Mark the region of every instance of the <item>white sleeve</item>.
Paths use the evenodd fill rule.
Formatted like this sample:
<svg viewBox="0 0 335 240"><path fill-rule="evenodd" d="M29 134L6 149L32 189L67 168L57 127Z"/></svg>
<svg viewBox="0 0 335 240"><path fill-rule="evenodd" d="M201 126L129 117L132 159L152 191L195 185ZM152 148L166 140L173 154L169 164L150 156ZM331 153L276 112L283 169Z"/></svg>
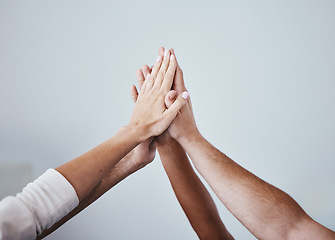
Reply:
<svg viewBox="0 0 335 240"><path fill-rule="evenodd" d="M9 239L13 240L20 239L34 239L46 229L51 227L55 223L74 209L79 204L79 200L73 187L60 173L53 169L49 169L42 175L32 183L30 183L24 188L22 192L17 194L16 197L11 196L3 199L0 203L0 240L4 240Z"/></svg>

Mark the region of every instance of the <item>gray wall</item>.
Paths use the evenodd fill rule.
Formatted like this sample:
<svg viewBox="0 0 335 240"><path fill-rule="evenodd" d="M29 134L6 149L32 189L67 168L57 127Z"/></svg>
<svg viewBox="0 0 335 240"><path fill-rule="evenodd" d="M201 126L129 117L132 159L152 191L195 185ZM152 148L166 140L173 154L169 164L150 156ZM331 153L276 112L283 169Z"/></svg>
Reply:
<svg viewBox="0 0 335 240"><path fill-rule="evenodd" d="M0 162L32 163L35 178L51 167L56 167L88 150L111 136L129 120L133 104L129 95L129 86L136 81L135 72L143 63L152 64L156 58L158 46L174 47L185 74L185 79L190 92L199 129L208 140L247 169L290 194L313 218L335 231L335 162L335 93L335 1L175 1L2 1L0 3ZM126 179L86 210L47 239L197 239L177 202L157 155L153 163ZM223 221L236 239L253 239L247 231L213 195Z"/></svg>

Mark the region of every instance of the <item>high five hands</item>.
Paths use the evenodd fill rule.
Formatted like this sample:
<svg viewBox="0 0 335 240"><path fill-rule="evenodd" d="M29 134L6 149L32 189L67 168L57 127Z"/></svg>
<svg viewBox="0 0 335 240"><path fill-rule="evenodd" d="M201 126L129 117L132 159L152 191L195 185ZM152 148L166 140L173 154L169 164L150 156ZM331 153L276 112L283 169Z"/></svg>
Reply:
<svg viewBox="0 0 335 240"><path fill-rule="evenodd" d="M167 50L162 47L158 49L159 55L155 64L151 69L148 65L146 65L136 71L136 75L140 91L140 95L148 80L152 81L151 77L157 75L157 66L162 61L160 60L164 58L162 66L164 65L164 61L170 60L171 70L174 69L172 86L170 90L166 93L165 98L165 107L170 110L175 108L173 106L178 99L177 96L188 98L188 93L184 82L183 73L178 63L173 49ZM186 140L187 138L196 134L200 134L197 128L194 117L192 107L191 101L189 98L188 100L179 111L175 118L171 123L165 132L164 132L155 139L158 143L163 143L172 137L173 138L179 141ZM130 89L130 92L134 102L136 102L139 98L139 94L137 88L133 84Z"/></svg>
<svg viewBox="0 0 335 240"><path fill-rule="evenodd" d="M163 133L169 126L176 117L178 113L186 103L189 96L187 91L180 92L178 97L169 103L167 108L165 101L167 98L176 97L177 91L171 91L172 84L173 85L177 67L177 62L174 54L170 54L170 51L165 51L164 56L159 55L150 73L146 74L145 78L141 79L140 86L140 90L139 94L134 86L132 88L132 94L134 101L136 101L132 116L128 126L132 126L138 130L143 139L141 140L145 140L153 136L157 136Z"/></svg>
<svg viewBox="0 0 335 240"><path fill-rule="evenodd" d="M190 164L189 157L197 170L209 185L220 200L235 217L257 238L266 239L335 239L335 233L312 219L303 210L289 195L264 181L245 169L213 146L201 135L197 128L190 99L184 83L183 73L178 63L173 49L167 50L161 47L159 51L159 55L153 67L145 65L136 72L139 88L139 92L135 86L131 86L131 95L135 103L134 109L129 124L122 128L112 137L86 153L62 165L55 169L70 183L77 195L73 197L80 201L78 206L57 222L52 218L48 224L52 227L39 234L41 238L50 233L81 211L118 183L131 174L153 161L156 151L156 144L162 162L176 196L194 230L200 239L233 239L220 218L213 200ZM33 227L32 234L37 234ZM31 223L35 225L33 217Z"/></svg>

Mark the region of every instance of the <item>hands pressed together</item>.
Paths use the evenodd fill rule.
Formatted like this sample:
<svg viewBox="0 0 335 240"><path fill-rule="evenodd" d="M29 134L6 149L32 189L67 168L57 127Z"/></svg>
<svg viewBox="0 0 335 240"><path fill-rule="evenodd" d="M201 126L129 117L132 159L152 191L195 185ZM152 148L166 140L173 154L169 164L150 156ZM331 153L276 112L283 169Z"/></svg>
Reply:
<svg viewBox="0 0 335 240"><path fill-rule="evenodd" d="M199 172L209 184L221 201L236 218L254 235L258 238L267 239L314 239L318 237L325 239L335 239L335 233L311 219L293 199L285 193L257 177L220 152L202 137L196 125L191 102L184 82L183 73L178 63L173 49L166 50L162 46L159 50L159 55L156 62L151 69L147 64L137 71L136 74L140 91L132 84L131 89L131 95L135 103L134 111L129 124L135 128L145 141L137 146L133 151L145 152L149 155L140 155L144 158L133 156L140 162L142 167L153 160L156 145L165 169L177 198L193 228L200 239L233 239L220 218L215 205L208 192L199 179L191 166L187 156L188 155Z"/></svg>
<svg viewBox="0 0 335 240"><path fill-rule="evenodd" d="M131 95L135 104L129 123L109 139L82 155L54 169L50 169L34 182L29 184L15 197L8 197L0 202L0 239L41 239L52 232L92 203L111 188L131 174L153 161L157 149L164 168L176 196L191 225L200 239L234 239L223 223L212 198L190 163L188 156L196 169L228 210L255 236L260 239L335 239L335 232L314 221L298 204L294 199L284 192L256 176L225 155L208 142L198 131L193 113L191 101L184 82L183 73L178 63L173 49L167 50L161 47L157 59L152 68L147 65L136 71L139 92L135 86L131 86Z"/></svg>
<svg viewBox="0 0 335 240"><path fill-rule="evenodd" d="M198 131L193 113L191 101L184 82L183 73L178 63L173 49L167 50L161 47L157 59L152 68L147 65L136 71L139 90L132 84L131 89L131 95L135 103L134 109L128 125L120 129L113 137L79 157L60 166L56 170L68 180L75 190L80 202L79 206L41 235L43 237L56 229L69 219L78 213L123 179L153 161L157 149L167 175L177 198L194 230L200 239L233 239L223 223L219 215L213 200L190 164L189 157L198 171L213 190L216 195L232 214L255 236L262 239L335 239L335 233L311 219L289 195L264 181L242 167L210 144Z"/></svg>
<svg viewBox="0 0 335 240"><path fill-rule="evenodd" d="M150 148L154 152L156 143L161 145L173 139L178 140L186 140L189 136L199 134L199 132L196 126L192 108L191 101L184 82L183 73L178 63L173 49L168 50L161 47L156 61L152 68L146 65L136 71L136 75L138 83L139 90L132 84L130 91L132 98L135 103L135 107L129 125L139 129L138 132L143 133L144 139L149 138L137 146L134 150L135 152L141 149L141 153L145 151L145 146ZM154 155L150 154L151 157L143 157L142 161L134 156L139 162L143 166L153 160ZM151 144L148 146L148 141Z"/></svg>

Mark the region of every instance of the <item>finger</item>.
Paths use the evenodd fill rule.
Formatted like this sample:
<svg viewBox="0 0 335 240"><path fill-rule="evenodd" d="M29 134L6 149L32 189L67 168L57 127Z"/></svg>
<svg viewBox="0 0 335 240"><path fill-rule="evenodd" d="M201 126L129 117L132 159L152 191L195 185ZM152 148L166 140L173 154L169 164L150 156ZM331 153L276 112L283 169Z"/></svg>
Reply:
<svg viewBox="0 0 335 240"><path fill-rule="evenodd" d="M147 85L150 85L152 87L154 83L156 76L157 73L160 67L162 60L161 56L158 56L154 65L152 68L149 68L149 66L143 66L145 67L141 69L147 74L147 75L143 75L146 76L150 73L151 77L150 76L149 81Z"/></svg>
<svg viewBox="0 0 335 240"><path fill-rule="evenodd" d="M158 74L157 72L155 83L158 80L161 84L161 82L163 79L167 69L169 65L170 59L170 53L167 49L164 51L164 55L163 60L159 69Z"/></svg>
<svg viewBox="0 0 335 240"><path fill-rule="evenodd" d="M164 47L160 47L158 51L160 57L161 56L163 59L164 55L164 51L165 51Z"/></svg>
<svg viewBox="0 0 335 240"><path fill-rule="evenodd" d="M138 83L139 89L141 89L144 83L145 77L144 77L142 69L138 69L136 72L136 76Z"/></svg>
<svg viewBox="0 0 335 240"><path fill-rule="evenodd" d="M170 51L170 53L174 55L176 57L175 52L173 48L172 48L168 50ZM179 65L177 58L176 59L176 60L178 67L177 67L178 69Z"/></svg>
<svg viewBox="0 0 335 240"><path fill-rule="evenodd" d="M175 100L176 100L177 92L174 90L169 91L166 95L165 100L165 104L167 108L171 108L170 107Z"/></svg>
<svg viewBox="0 0 335 240"><path fill-rule="evenodd" d="M143 65L142 67L142 71L144 78L146 78L148 74L152 73L151 72L151 71L148 65Z"/></svg>
<svg viewBox="0 0 335 240"><path fill-rule="evenodd" d="M177 63L174 55L171 55L170 60L169 66L165 74L164 79L161 84L162 84L161 87L164 93L166 93L171 89L175 74L177 65ZM159 83L157 79L157 84Z"/></svg>
<svg viewBox="0 0 335 240"><path fill-rule="evenodd" d="M186 89L184 81L183 72L181 68L179 66L177 62L177 67L174 80L173 85L173 89L174 89L179 93L184 92L182 91L186 91Z"/></svg>
<svg viewBox="0 0 335 240"><path fill-rule="evenodd" d="M135 104L135 102L136 102L138 97L138 93L137 89L135 85L131 85L130 89L130 93L132 98Z"/></svg>
<svg viewBox="0 0 335 240"><path fill-rule="evenodd" d="M147 78L148 80L151 72L151 71L148 65L143 65L142 68L141 68L144 79L144 81L142 86L145 86L140 90L146 91L147 88L152 88L152 83L153 85L152 78L151 81L147 81ZM150 85L149 86L149 87L146 86Z"/></svg>
<svg viewBox="0 0 335 240"><path fill-rule="evenodd" d="M165 119L167 124L165 125L169 126L170 123L174 120L178 113L186 103L189 98L189 93L187 92L183 92L183 93L179 95L175 102L171 105L169 109L168 109L163 113L167 116L166 117Z"/></svg>
<svg viewBox="0 0 335 240"><path fill-rule="evenodd" d="M156 60L155 64L153 65L151 73L154 79L156 78L157 73L159 70L161 66L162 60L162 56L159 55Z"/></svg>
<svg viewBox="0 0 335 240"><path fill-rule="evenodd" d="M182 69L181 69L176 56L175 53L174 49L171 48L169 51L176 57L177 67L173 84L173 90L174 88L177 92L178 93L182 93L180 92L186 91L185 83L184 82L183 73Z"/></svg>
<svg viewBox="0 0 335 240"><path fill-rule="evenodd" d="M171 54L175 55L175 52L173 48L169 49L169 50Z"/></svg>

